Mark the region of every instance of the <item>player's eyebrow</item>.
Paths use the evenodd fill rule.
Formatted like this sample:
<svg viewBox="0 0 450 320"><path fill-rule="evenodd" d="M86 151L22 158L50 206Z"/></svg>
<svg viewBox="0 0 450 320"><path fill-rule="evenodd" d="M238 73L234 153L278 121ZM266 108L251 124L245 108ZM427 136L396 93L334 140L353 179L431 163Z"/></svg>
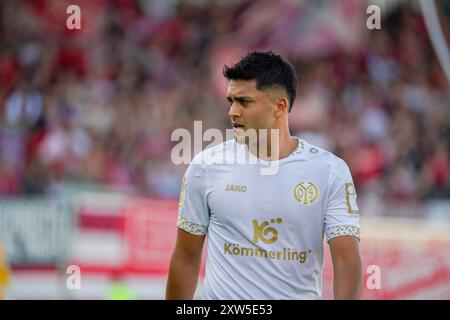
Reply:
<svg viewBox="0 0 450 320"><path fill-rule="evenodd" d="M227 96L226 98L230 103L233 100L240 102L244 101L248 101L249 102L254 100L251 97L247 96Z"/></svg>

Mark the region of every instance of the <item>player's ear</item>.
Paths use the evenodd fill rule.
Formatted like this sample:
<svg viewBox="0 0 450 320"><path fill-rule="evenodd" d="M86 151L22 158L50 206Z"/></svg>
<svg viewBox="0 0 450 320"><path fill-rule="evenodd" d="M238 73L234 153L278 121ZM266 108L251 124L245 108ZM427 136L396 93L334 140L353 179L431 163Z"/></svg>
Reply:
<svg viewBox="0 0 450 320"><path fill-rule="evenodd" d="M278 119L279 118L285 113L288 113L289 109L288 111L289 105L287 99L284 97L280 97L277 101L275 105L274 116L274 117Z"/></svg>

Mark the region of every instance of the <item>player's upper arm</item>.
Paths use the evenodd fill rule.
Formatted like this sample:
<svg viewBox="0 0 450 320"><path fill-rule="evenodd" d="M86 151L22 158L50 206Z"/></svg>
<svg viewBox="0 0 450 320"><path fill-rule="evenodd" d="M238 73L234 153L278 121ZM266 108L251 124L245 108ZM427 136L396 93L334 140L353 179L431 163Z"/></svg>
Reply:
<svg viewBox="0 0 450 320"><path fill-rule="evenodd" d="M343 263L349 263L355 262L360 263L359 248L359 243L358 238L351 236L338 236L340 237L335 237L330 240L329 243L333 264L335 265Z"/></svg>
<svg viewBox="0 0 450 320"><path fill-rule="evenodd" d="M195 235L191 233L187 232L180 228L178 228L177 237L174 254L182 257L186 260L194 261L200 259L204 243L205 235Z"/></svg>
<svg viewBox="0 0 450 320"><path fill-rule="evenodd" d="M189 167L183 178L180 194L178 217L178 221L177 224L179 228L193 235L206 235L209 224L209 211L207 201L209 179L205 166L201 163L193 162Z"/></svg>
<svg viewBox="0 0 450 320"><path fill-rule="evenodd" d="M351 236L359 239L360 235L359 214L358 206L356 200L356 191L350 171L346 163L342 160L338 158L332 167L329 180L329 195L324 220L325 218L325 231L327 242L336 237L343 236Z"/></svg>

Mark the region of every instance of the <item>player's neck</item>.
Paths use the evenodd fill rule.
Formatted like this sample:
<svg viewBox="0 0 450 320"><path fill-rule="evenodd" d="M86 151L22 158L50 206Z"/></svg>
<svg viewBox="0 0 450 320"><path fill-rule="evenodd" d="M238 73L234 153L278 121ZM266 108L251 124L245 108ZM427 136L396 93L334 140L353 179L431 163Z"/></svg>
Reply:
<svg viewBox="0 0 450 320"><path fill-rule="evenodd" d="M289 156L297 147L299 142L297 138L291 136L289 130L283 131L279 130L279 135L271 135L269 132L267 137L263 140L258 140L258 143L253 145L248 145L249 152L258 158L265 161L273 161L280 160Z"/></svg>

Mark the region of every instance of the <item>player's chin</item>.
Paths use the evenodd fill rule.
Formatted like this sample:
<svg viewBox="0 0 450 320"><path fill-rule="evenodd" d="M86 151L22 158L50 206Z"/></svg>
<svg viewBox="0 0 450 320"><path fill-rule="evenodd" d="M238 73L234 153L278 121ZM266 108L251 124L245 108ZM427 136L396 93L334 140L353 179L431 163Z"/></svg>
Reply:
<svg viewBox="0 0 450 320"><path fill-rule="evenodd" d="M235 135L234 137L236 142L240 144L245 144L245 137L243 136Z"/></svg>
<svg viewBox="0 0 450 320"><path fill-rule="evenodd" d="M245 130L242 128L235 128L234 131L234 137L237 143L245 143L246 139L245 138Z"/></svg>
<svg viewBox="0 0 450 320"><path fill-rule="evenodd" d="M245 144L246 142L246 135L244 133L238 132L240 133L235 132L234 137L236 142L241 144Z"/></svg>

